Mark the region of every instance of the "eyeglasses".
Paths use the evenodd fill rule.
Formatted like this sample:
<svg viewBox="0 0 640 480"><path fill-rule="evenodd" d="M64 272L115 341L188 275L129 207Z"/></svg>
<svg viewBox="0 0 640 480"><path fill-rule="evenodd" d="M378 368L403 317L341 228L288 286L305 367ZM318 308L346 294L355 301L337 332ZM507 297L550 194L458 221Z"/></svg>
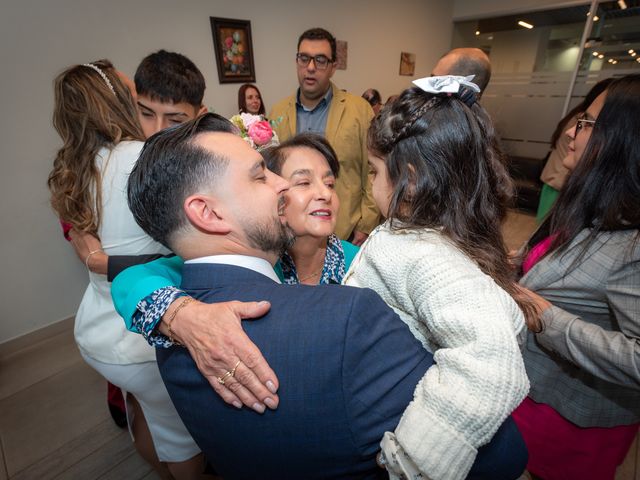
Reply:
<svg viewBox="0 0 640 480"><path fill-rule="evenodd" d="M579 118L578 120L577 118L576 129L576 134L581 130L587 127L592 128L596 121L584 118Z"/></svg>
<svg viewBox="0 0 640 480"><path fill-rule="evenodd" d="M320 55L312 56L302 53L296 53L296 61L299 66L304 67L308 66L311 60L313 60L316 68L319 70L325 70L332 61L328 57L324 55Z"/></svg>

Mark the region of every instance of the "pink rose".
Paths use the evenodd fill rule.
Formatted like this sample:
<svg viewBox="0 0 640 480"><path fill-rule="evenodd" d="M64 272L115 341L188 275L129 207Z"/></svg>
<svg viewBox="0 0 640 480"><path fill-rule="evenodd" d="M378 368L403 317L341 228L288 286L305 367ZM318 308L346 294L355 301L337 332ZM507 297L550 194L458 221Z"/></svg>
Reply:
<svg viewBox="0 0 640 480"><path fill-rule="evenodd" d="M256 122L250 125L248 129L248 135L253 141L256 145L261 146L266 144L272 139L273 135L273 131L268 121L262 121Z"/></svg>
<svg viewBox="0 0 640 480"><path fill-rule="evenodd" d="M233 40L232 37L226 37L224 41L227 48L229 49L231 48L233 44Z"/></svg>

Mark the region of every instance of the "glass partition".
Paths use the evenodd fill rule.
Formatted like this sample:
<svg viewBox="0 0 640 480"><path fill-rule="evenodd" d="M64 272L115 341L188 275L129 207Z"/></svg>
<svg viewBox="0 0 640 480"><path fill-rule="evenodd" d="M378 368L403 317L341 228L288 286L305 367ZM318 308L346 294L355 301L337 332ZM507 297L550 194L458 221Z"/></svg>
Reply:
<svg viewBox="0 0 640 480"><path fill-rule="evenodd" d="M591 87L603 78L622 76L632 72L640 73L640 1L623 0L598 3L591 30L580 57L581 41L591 6L586 5L478 20L455 22L452 47L479 47L488 54L492 63L492 79L482 98L482 103L491 115L502 138L505 150L512 156L544 159L549 149L549 138L563 115L568 92L572 91L568 106L568 110L579 103ZM574 84L573 79L576 65L579 65Z"/></svg>

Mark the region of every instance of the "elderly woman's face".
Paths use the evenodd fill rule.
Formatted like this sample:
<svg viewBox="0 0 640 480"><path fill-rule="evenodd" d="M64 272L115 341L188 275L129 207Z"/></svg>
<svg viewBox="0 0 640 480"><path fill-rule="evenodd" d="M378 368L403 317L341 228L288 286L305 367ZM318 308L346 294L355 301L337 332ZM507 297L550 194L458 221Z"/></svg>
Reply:
<svg viewBox="0 0 640 480"><path fill-rule="evenodd" d="M286 158L281 170L281 176L290 182L290 187L286 195L287 202L284 213L288 224L292 229L297 237L308 236L319 238L327 237L335 231L339 202L335 189L336 180L327 161L322 154L313 149L305 147L290 148L285 152Z"/></svg>

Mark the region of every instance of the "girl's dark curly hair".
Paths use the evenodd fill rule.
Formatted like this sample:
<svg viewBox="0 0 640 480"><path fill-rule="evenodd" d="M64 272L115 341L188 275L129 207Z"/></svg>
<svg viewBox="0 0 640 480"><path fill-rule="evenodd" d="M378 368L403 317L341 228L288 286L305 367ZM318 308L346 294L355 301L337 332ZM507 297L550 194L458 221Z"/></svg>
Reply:
<svg viewBox="0 0 640 480"><path fill-rule="evenodd" d="M465 86L460 94L432 94L415 87L404 91L396 101L384 107L378 116L373 119L368 134L368 149L375 155L384 159L393 191L388 214L392 228L412 229L425 228L439 229L447 237L501 287L511 295L524 312L528 328L539 331L540 325L533 304L520 294L515 282L515 276L501 232L501 226L513 197L513 187L492 123L484 109L471 98Z"/></svg>

